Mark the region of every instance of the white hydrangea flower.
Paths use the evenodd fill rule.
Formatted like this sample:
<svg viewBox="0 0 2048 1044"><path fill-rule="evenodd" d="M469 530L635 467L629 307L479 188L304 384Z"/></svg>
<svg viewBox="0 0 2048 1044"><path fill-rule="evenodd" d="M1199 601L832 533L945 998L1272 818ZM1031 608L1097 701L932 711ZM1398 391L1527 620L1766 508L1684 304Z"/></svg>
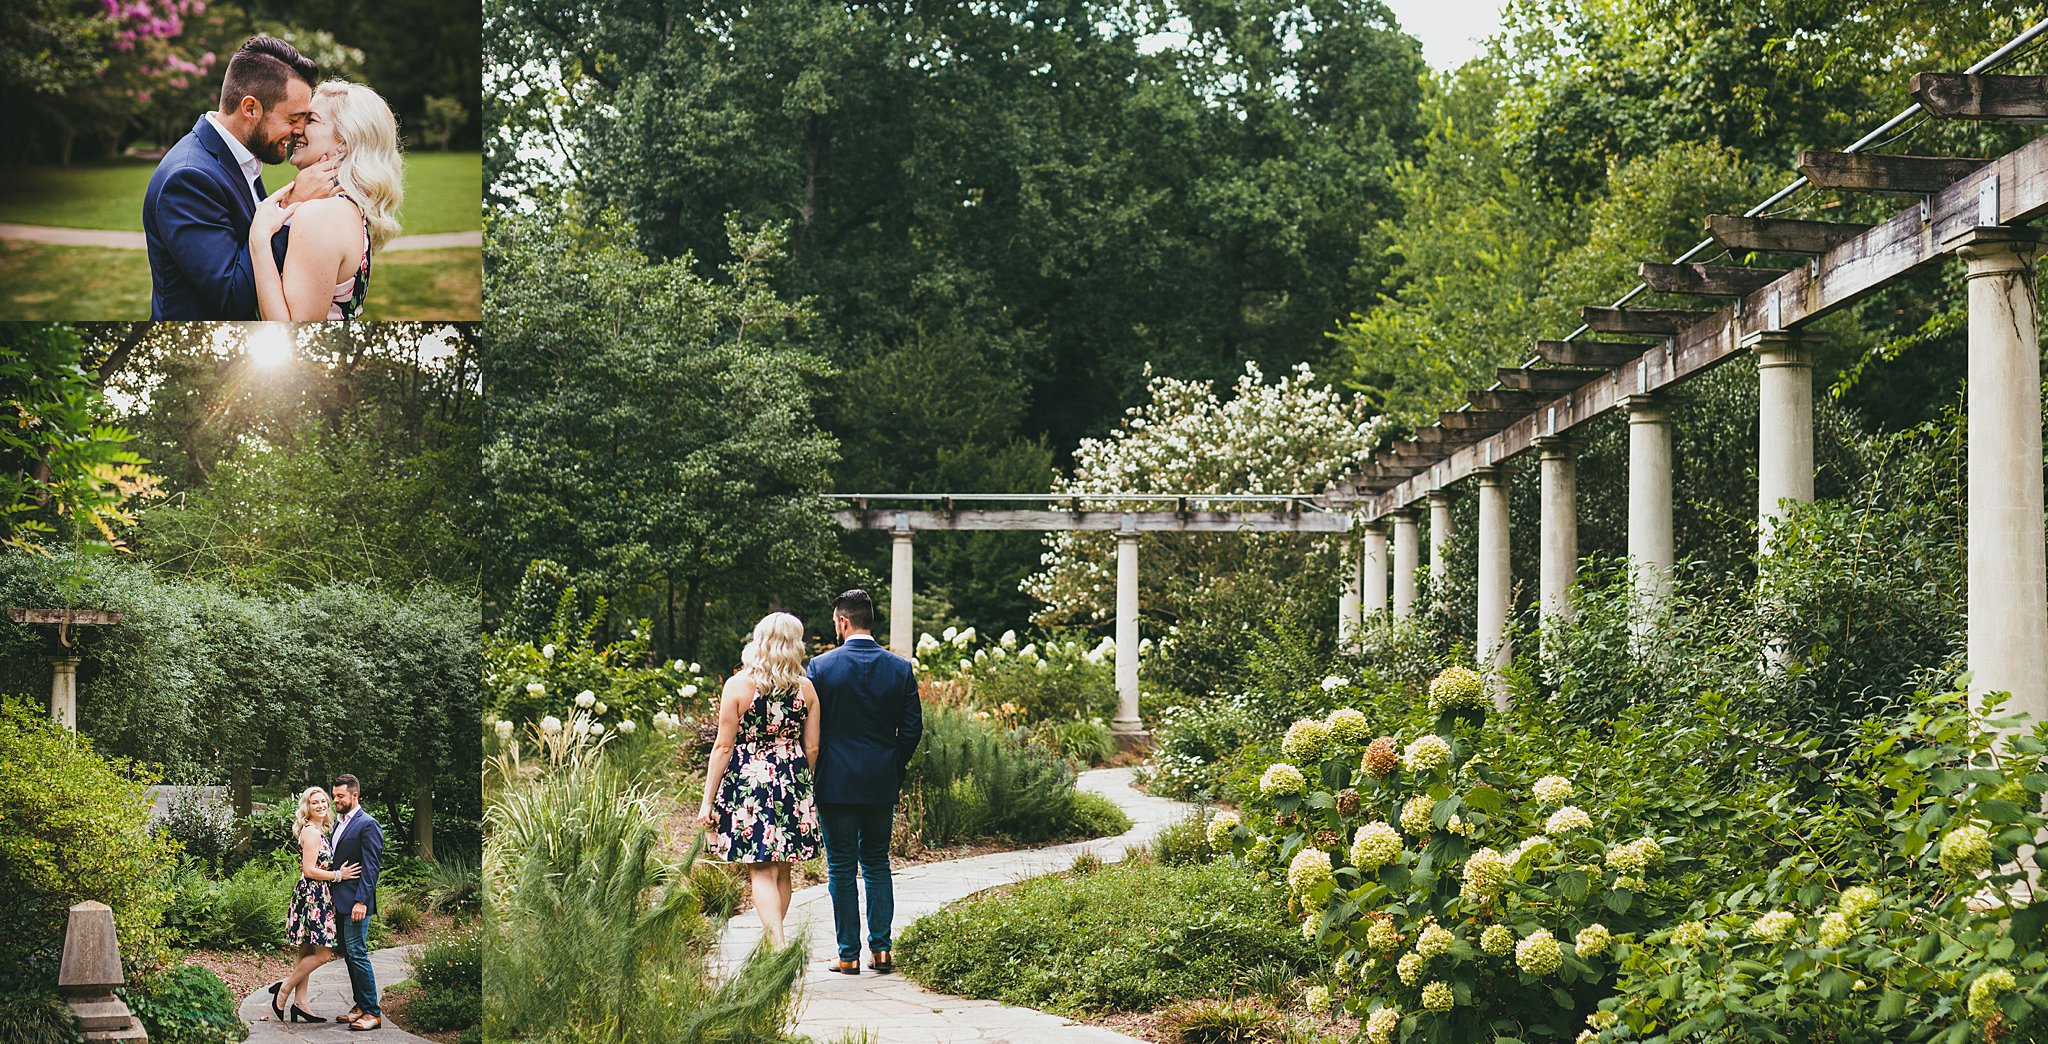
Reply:
<svg viewBox="0 0 2048 1044"><path fill-rule="evenodd" d="M1532 789L1538 800L1548 804L1560 804L1574 796L1575 789L1570 780L1565 777L1556 775L1549 775L1538 779L1534 784Z"/></svg>
<svg viewBox="0 0 2048 1044"><path fill-rule="evenodd" d="M1563 965L1561 948L1549 930L1539 929L1520 941L1516 947L1516 961L1521 970L1531 975L1541 976L1555 973Z"/></svg>
<svg viewBox="0 0 2048 1044"><path fill-rule="evenodd" d="M1421 994L1423 1007L1426 1011L1437 1012L1449 1011L1454 1005L1454 992L1450 984L1441 980L1425 983Z"/></svg>
<svg viewBox="0 0 2048 1044"><path fill-rule="evenodd" d="M1775 910L1764 914L1748 927L1747 934L1761 941L1772 942L1780 941L1798 920L1792 913L1782 910Z"/></svg>
<svg viewBox="0 0 2048 1044"><path fill-rule="evenodd" d="M1403 847L1400 835L1392 826L1383 821L1376 821L1364 825L1356 831L1350 853L1351 863L1362 869L1372 870L1392 862L1398 857Z"/></svg>
<svg viewBox="0 0 2048 1044"><path fill-rule="evenodd" d="M546 690L545 684L540 682L530 682L524 687L527 694L531 696L537 696L544 695Z"/></svg>
<svg viewBox="0 0 2048 1044"><path fill-rule="evenodd" d="M513 723L508 720L499 720L495 722L494 729L497 736L500 740L505 740L510 738L514 730Z"/></svg>
<svg viewBox="0 0 2048 1044"><path fill-rule="evenodd" d="M1297 895L1306 895L1318 885L1331 879L1332 873L1332 864L1328 853L1320 849L1304 848L1291 861L1287 876L1290 889Z"/></svg>
<svg viewBox="0 0 2048 1044"><path fill-rule="evenodd" d="M1432 815L1436 803L1434 797L1424 794L1409 799L1403 806L1398 817L1401 830L1411 836L1419 837L1429 833L1433 827Z"/></svg>
<svg viewBox="0 0 2048 1044"><path fill-rule="evenodd" d="M1432 771L1444 764L1450 755L1450 748L1441 736L1434 734L1424 734L1406 746L1402 756L1402 765L1405 771L1415 773Z"/></svg>
<svg viewBox="0 0 2048 1044"><path fill-rule="evenodd" d="M1574 942L1576 952L1582 956L1596 956L1606 952L1612 944L1612 937L1608 929L1600 923L1594 923L1581 930L1576 936Z"/></svg>
<svg viewBox="0 0 2048 1044"><path fill-rule="evenodd" d="M681 697L686 699L694 697L700 692L699 688L694 684L686 684L678 690Z"/></svg>
<svg viewBox="0 0 2048 1044"><path fill-rule="evenodd" d="M1262 776L1259 785L1260 792L1269 798L1280 794L1302 794L1306 788L1306 780L1299 768L1284 762L1276 762L1269 766Z"/></svg>
<svg viewBox="0 0 2048 1044"><path fill-rule="evenodd" d="M1411 952L1403 955L1396 963L1397 975L1403 984L1413 986L1425 969L1427 959L1419 953Z"/></svg>
<svg viewBox="0 0 2048 1044"><path fill-rule="evenodd" d="M1704 922L1696 920L1682 923L1673 929L1669 939L1671 944L1686 948L1696 947L1708 940L1708 929Z"/></svg>
<svg viewBox="0 0 2048 1044"><path fill-rule="evenodd" d="M1545 821L1545 832L1551 834L1559 834L1577 830L1584 830L1592 828L1590 817L1582 810L1576 806L1567 805L1551 814Z"/></svg>
<svg viewBox="0 0 2048 1044"><path fill-rule="evenodd" d="M592 708L595 715L604 715L608 710L608 705L603 701L597 701Z"/></svg>
<svg viewBox="0 0 2048 1044"><path fill-rule="evenodd" d="M541 651L544 659L552 660L555 654L555 646L551 643L544 645Z"/></svg>
<svg viewBox="0 0 2048 1044"><path fill-rule="evenodd" d="M1348 686L1350 683L1348 679L1339 676L1331 675L1324 678L1321 683L1321 688L1326 692L1332 692L1341 687Z"/></svg>
<svg viewBox="0 0 2048 1044"><path fill-rule="evenodd" d="M1292 760L1307 763L1318 762L1328 753L1331 739L1331 729L1323 721L1312 719L1299 719L1291 725L1282 741L1282 753Z"/></svg>
<svg viewBox="0 0 2048 1044"><path fill-rule="evenodd" d="M587 719L579 717L575 719L572 728L573 734L580 738L588 736L591 731L591 727L592 723Z"/></svg>
<svg viewBox="0 0 2048 1044"><path fill-rule="evenodd" d="M579 708L587 709L593 706L596 701L595 693L591 690L587 689L580 692L574 699L575 705Z"/></svg>
<svg viewBox="0 0 2048 1044"><path fill-rule="evenodd" d="M1389 1005L1373 1010L1366 1020L1366 1032L1371 1044L1391 1044L1400 1022L1400 1012L1394 1006Z"/></svg>
<svg viewBox="0 0 2048 1044"><path fill-rule="evenodd" d="M538 725L542 732L549 735L561 733L563 726L561 720L553 715L543 716Z"/></svg>
<svg viewBox="0 0 2048 1044"><path fill-rule="evenodd" d="M1416 950L1425 960L1430 959L1449 953L1455 944L1455 937L1450 931L1435 923L1426 925L1418 938Z"/></svg>

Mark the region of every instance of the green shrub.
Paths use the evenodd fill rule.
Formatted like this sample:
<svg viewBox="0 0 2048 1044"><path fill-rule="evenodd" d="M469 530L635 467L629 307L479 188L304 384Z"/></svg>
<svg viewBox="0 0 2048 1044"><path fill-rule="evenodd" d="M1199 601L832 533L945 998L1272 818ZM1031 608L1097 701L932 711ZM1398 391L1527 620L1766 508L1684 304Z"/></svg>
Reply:
<svg viewBox="0 0 2048 1044"><path fill-rule="evenodd" d="M1097 793L1077 789L1072 796L1073 805L1070 813L1074 836L1089 838L1114 837L1128 832L1133 824L1128 815L1110 799Z"/></svg>
<svg viewBox="0 0 2048 1044"><path fill-rule="evenodd" d="M239 1019L237 999L212 971L197 965L173 965L118 990L144 1025L152 1044L230 1044L247 1039L248 1029Z"/></svg>
<svg viewBox="0 0 2048 1044"><path fill-rule="evenodd" d="M934 846L971 838L1001 837L1024 842L1097 835L1090 831L1112 824L1099 804L1086 804L1074 788L1075 775L1066 762L960 709L941 706L926 709L924 738L906 773L906 810L925 845Z"/></svg>
<svg viewBox="0 0 2048 1044"><path fill-rule="evenodd" d="M481 879L479 865L472 857L450 854L426 865L425 871L416 881L413 894L432 913L475 913L479 908L481 892Z"/></svg>
<svg viewBox="0 0 2048 1044"><path fill-rule="evenodd" d="M164 925L182 945L195 948L264 948L282 945L290 898L299 876L296 861L288 871L270 862L250 862L222 881L209 877L199 865L187 861L163 877L163 885L176 896L164 913Z"/></svg>
<svg viewBox="0 0 2048 1044"><path fill-rule="evenodd" d="M424 919L419 909L406 900L400 899L387 904L380 904L380 915L396 934L408 934L418 928Z"/></svg>
<svg viewBox="0 0 2048 1044"><path fill-rule="evenodd" d="M1184 800L1219 796L1223 779L1232 759L1245 745L1273 731L1264 728L1256 715L1238 698L1212 698L1165 707L1152 730L1153 751L1138 775L1158 795Z"/></svg>
<svg viewBox="0 0 2048 1044"><path fill-rule="evenodd" d="M743 868L734 864L705 860L694 863L689 870L686 884L694 894L700 907L707 915L718 918L730 918L739 908L744 898L746 885L743 879Z"/></svg>
<svg viewBox="0 0 2048 1044"><path fill-rule="evenodd" d="M82 1039L77 1020L69 1007L54 990L47 993L0 993L0 1026L7 1027L7 1040L12 1044L78 1044Z"/></svg>
<svg viewBox="0 0 2048 1044"><path fill-rule="evenodd" d="M900 964L917 982L939 991L1076 1014L1153 1009L1174 1000L1224 992L1244 965L1272 959L1302 970L1314 966L1314 958L1282 906L1282 895L1251 880L1240 864L1221 862L1200 866L1170 866L1138 861L1105 866L1087 873L1052 875L968 899L913 923L903 931L896 953Z"/></svg>
<svg viewBox="0 0 2048 1044"><path fill-rule="evenodd" d="M1161 1023L1173 1041L1183 1044L1275 1044L1286 1039L1286 1018L1272 1004L1260 998L1207 998L1174 1004L1163 1011Z"/></svg>
<svg viewBox="0 0 2048 1044"><path fill-rule="evenodd" d="M421 986L421 994L410 1010L416 1027L429 1032L465 1028L477 1025L481 1020L482 961L482 932L473 928L442 935L426 943L413 959L413 978Z"/></svg>
<svg viewBox="0 0 2048 1044"><path fill-rule="evenodd" d="M974 703L990 711L1005 705L1015 708L1011 716L1029 722L1082 721L1114 715L1117 703L1113 660L1106 655L1104 645L1092 645L1079 637L1050 636L1040 643L1018 643L1013 634L975 652L972 673Z"/></svg>
<svg viewBox="0 0 2048 1044"><path fill-rule="evenodd" d="M0 896L0 983L55 986L69 906L91 899L113 907L121 953L131 965L149 965L160 947L157 933L166 897L156 881L172 863L176 845L149 832L146 785L153 780L130 762L95 755L92 742L62 729L27 701L0 698Z"/></svg>
<svg viewBox="0 0 2048 1044"><path fill-rule="evenodd" d="M150 825L153 831L179 844L184 854L217 870L225 868L238 843L238 822L231 807L223 802L203 799L190 792L180 792L170 803L166 813Z"/></svg>
<svg viewBox="0 0 2048 1044"><path fill-rule="evenodd" d="M253 810L246 820L250 849L250 857L258 859L269 858L273 852L284 851L295 861L298 856L298 846L292 832L296 814L296 798L289 798Z"/></svg>
<svg viewBox="0 0 2048 1044"><path fill-rule="evenodd" d="M1090 767L1099 766L1116 755L1117 745L1109 727L1099 719L1040 722L1028 728L1030 742L1081 766Z"/></svg>
<svg viewBox="0 0 2048 1044"><path fill-rule="evenodd" d="M1203 810L1198 810L1166 826L1153 839L1151 849L1153 856L1158 862L1168 865L1191 865L1209 862L1216 853L1207 841L1205 833L1208 819Z"/></svg>

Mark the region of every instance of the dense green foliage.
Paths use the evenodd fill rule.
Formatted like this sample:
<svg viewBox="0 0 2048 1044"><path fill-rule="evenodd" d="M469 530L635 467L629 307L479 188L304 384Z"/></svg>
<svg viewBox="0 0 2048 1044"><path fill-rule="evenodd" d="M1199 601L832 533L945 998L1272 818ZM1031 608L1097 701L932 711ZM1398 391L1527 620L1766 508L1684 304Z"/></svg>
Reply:
<svg viewBox="0 0 2048 1044"><path fill-rule="evenodd" d="M700 841L675 865L661 855L660 787L654 779L624 770L611 759L610 740L561 730L541 735L537 757L528 762L514 746L487 765L490 836L485 849L483 945L491 957L483 972L483 1032L492 1039L576 1039L693 1044L778 1040L806 957L802 943L757 952L723 984L710 981L706 966L717 932L686 871L703 851Z"/></svg>
<svg viewBox="0 0 2048 1044"><path fill-rule="evenodd" d="M411 1013L414 1024L424 1031L456 1030L478 1025L481 1020L481 994L483 974L482 930L472 926L437 936L424 945L412 962L413 979L421 986L421 996L412 1004Z"/></svg>
<svg viewBox="0 0 2048 1044"><path fill-rule="evenodd" d="M118 990L142 1023L151 1041L161 1044L234 1044L247 1038L248 1030L237 1015L238 1001L226 985L212 970L196 965L179 964L143 976L136 982Z"/></svg>
<svg viewBox="0 0 2048 1044"><path fill-rule="evenodd" d="M0 905L0 981L55 988L69 906L93 900L113 908L124 962L146 968L160 952L159 923L168 897L156 877L175 851L172 844L151 834L146 827L149 801L144 789L154 778L128 760L99 755L90 741L76 738L20 700L0 699L0 887L10 898Z"/></svg>
<svg viewBox="0 0 2048 1044"><path fill-rule="evenodd" d="M1267 962L1280 962L1305 970L1314 959L1281 909L1278 896L1230 863L1170 867L1142 859L1039 878L967 900L915 922L901 933L897 955L905 972L931 989L1067 1013L1146 1010L1177 999L1228 990L1249 970Z"/></svg>
<svg viewBox="0 0 2048 1044"><path fill-rule="evenodd" d="M773 276L784 243L776 230L730 230L735 259L717 280L700 276L690 256L654 263L606 216L585 227L566 215L496 218L490 236L486 325L490 390L483 464L489 485L486 537L495 551L485 571L494 619L530 560L561 563L575 581L654 621L656 647L669 656L731 662L765 604L824 607L833 593L830 518L821 499L835 443L812 420L816 380L831 369L816 345L802 338L810 306L779 288Z"/></svg>
<svg viewBox="0 0 2048 1044"><path fill-rule="evenodd" d="M395 847L409 846L416 809L429 794L459 841L480 814L473 775L441 769L478 761L478 618L473 596L428 582L401 594L349 584L267 594L240 594L216 583L174 578L143 562L13 555L0 556L0 601L16 606L55 607L71 603L125 612L124 621L81 637L80 730L110 752L159 764L183 782L230 783L239 813L250 811L252 786L260 781L299 788L348 771L362 779ZM0 688L43 692L49 684L41 627L0 622Z"/></svg>
<svg viewBox="0 0 2048 1044"><path fill-rule="evenodd" d="M1062 838L1088 838L1118 835L1131 828L1129 818L1104 798L1075 789L1074 769L1064 759L957 708L929 705L924 712L924 736L905 774L904 813L925 845L932 846L969 839L996 837L1027 843Z"/></svg>
<svg viewBox="0 0 2048 1044"><path fill-rule="evenodd" d="M77 541L124 547L123 535L116 530L134 522L130 501L154 491L155 479L143 471L144 460L128 446L133 437L126 429L105 423L111 411L98 381L88 367L84 341L72 327L61 325L0 325L0 383L11 418L0 429L0 548L35 550L61 536Z"/></svg>

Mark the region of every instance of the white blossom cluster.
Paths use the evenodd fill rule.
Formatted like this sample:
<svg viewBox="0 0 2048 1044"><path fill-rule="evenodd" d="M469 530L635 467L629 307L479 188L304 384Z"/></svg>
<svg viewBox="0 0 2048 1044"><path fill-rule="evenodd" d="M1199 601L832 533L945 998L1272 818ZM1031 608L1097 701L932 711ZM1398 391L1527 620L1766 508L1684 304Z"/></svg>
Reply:
<svg viewBox="0 0 2048 1044"><path fill-rule="evenodd" d="M1305 364L1270 384L1256 364L1250 364L1225 396L1209 383L1152 376L1148 386L1150 403L1130 408L1121 426L1107 437L1080 441L1072 475L1055 483L1055 494L1122 493L1193 493L1246 494L1316 492L1344 473L1376 439L1383 418L1368 415L1363 400L1328 389ZM1041 559L1044 569L1023 581L1023 590L1048 604L1040 619L1094 622L1109 619L1115 607L1115 566L1110 533L1050 533ZM1212 539L1244 540L1233 534Z"/></svg>

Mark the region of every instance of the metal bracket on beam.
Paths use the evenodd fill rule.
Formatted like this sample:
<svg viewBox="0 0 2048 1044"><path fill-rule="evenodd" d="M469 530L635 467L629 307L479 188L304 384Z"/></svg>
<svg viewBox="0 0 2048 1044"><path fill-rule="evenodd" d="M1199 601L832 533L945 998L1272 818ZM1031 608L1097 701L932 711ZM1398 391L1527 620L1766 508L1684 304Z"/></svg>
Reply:
<svg viewBox="0 0 2048 1044"><path fill-rule="evenodd" d="M1999 217L1999 187L1997 174L1994 172L1986 177L1979 185L1977 203L1977 225L1982 226L1995 226L2001 224Z"/></svg>

